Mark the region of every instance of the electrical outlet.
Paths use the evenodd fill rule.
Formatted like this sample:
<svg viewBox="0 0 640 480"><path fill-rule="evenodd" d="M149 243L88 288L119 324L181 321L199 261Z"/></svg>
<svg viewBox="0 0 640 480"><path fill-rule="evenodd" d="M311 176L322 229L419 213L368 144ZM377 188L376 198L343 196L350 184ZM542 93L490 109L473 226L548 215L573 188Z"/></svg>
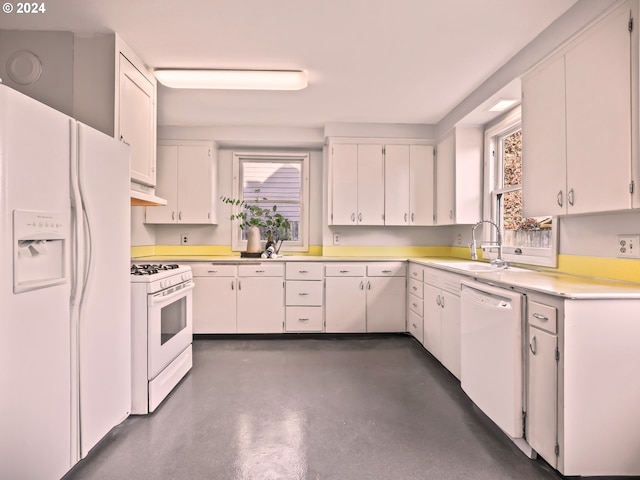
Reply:
<svg viewBox="0 0 640 480"><path fill-rule="evenodd" d="M189 244L189 235L187 234L181 234L181 243L182 245L186 245Z"/></svg>
<svg viewBox="0 0 640 480"><path fill-rule="evenodd" d="M458 234L457 237L457 245L460 246L462 242L462 239L461 234Z"/></svg>
<svg viewBox="0 0 640 480"><path fill-rule="evenodd" d="M333 244L335 245L339 245L340 243L340 234L338 233L334 233L333 236Z"/></svg>
<svg viewBox="0 0 640 480"><path fill-rule="evenodd" d="M623 235L618 235L618 245L617 256L623 258L640 258L640 235L630 235L627 234Z"/></svg>

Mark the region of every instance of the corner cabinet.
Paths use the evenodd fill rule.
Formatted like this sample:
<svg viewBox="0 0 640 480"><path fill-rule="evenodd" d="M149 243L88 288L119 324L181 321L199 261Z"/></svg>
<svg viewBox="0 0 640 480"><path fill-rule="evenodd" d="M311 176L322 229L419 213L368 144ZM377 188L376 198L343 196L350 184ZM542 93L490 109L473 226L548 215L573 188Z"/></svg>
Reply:
<svg viewBox="0 0 640 480"><path fill-rule="evenodd" d="M631 69L638 61L632 61L632 52L638 52L630 28L634 7L629 2L587 30L558 54L523 78L523 104L522 108L523 150L523 211L525 216L537 216L594 213L628 209L632 207L632 115L631 102L636 96L631 89L638 74Z"/></svg>
<svg viewBox="0 0 640 480"><path fill-rule="evenodd" d="M483 131L481 127L468 127L458 126L439 141L436 148L436 194L434 224L439 225L464 224L473 224L481 219L482 190L483 148Z"/></svg>
<svg viewBox="0 0 640 480"><path fill-rule="evenodd" d="M157 194L168 201L166 206L146 207L145 223L152 224L217 224L217 218L215 204L217 188L217 148L214 142L180 141L160 141L158 148L158 175Z"/></svg>
<svg viewBox="0 0 640 480"><path fill-rule="evenodd" d="M131 158L131 173L132 189L150 195L155 195L156 168L157 83L153 73L136 54L117 34L87 35L75 34L74 39L74 55L73 116L78 120L126 143L130 146Z"/></svg>

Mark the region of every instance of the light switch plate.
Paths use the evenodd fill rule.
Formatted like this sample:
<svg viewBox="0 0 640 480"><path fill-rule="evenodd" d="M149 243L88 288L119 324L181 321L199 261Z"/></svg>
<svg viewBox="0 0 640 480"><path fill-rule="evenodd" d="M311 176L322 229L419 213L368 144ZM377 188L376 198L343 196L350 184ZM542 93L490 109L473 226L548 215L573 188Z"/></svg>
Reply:
<svg viewBox="0 0 640 480"><path fill-rule="evenodd" d="M640 235L628 234L618 235L618 245L617 256L621 258L640 258Z"/></svg>

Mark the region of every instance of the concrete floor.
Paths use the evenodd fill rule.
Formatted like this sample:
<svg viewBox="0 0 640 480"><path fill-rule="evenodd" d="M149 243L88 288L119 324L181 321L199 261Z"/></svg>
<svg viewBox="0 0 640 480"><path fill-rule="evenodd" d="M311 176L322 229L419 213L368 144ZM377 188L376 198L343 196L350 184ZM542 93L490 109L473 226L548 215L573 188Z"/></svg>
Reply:
<svg viewBox="0 0 640 480"><path fill-rule="evenodd" d="M529 460L467 399L458 381L409 336L375 336L371 337L259 338L199 339L194 342L194 369L155 412L148 416L132 416L116 429L67 475L64 480L97 479L173 479L286 480L433 479L514 480L562 478L541 460Z"/></svg>

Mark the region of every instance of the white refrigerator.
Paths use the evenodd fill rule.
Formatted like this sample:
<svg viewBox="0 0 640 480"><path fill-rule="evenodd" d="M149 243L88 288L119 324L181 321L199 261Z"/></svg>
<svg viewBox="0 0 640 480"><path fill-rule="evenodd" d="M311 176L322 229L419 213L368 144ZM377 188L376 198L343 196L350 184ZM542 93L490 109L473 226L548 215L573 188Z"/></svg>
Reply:
<svg viewBox="0 0 640 480"><path fill-rule="evenodd" d="M128 417L131 407L130 246L129 148L122 143L28 97L0 84L0 386L0 478L41 479L59 479L116 425Z"/></svg>

